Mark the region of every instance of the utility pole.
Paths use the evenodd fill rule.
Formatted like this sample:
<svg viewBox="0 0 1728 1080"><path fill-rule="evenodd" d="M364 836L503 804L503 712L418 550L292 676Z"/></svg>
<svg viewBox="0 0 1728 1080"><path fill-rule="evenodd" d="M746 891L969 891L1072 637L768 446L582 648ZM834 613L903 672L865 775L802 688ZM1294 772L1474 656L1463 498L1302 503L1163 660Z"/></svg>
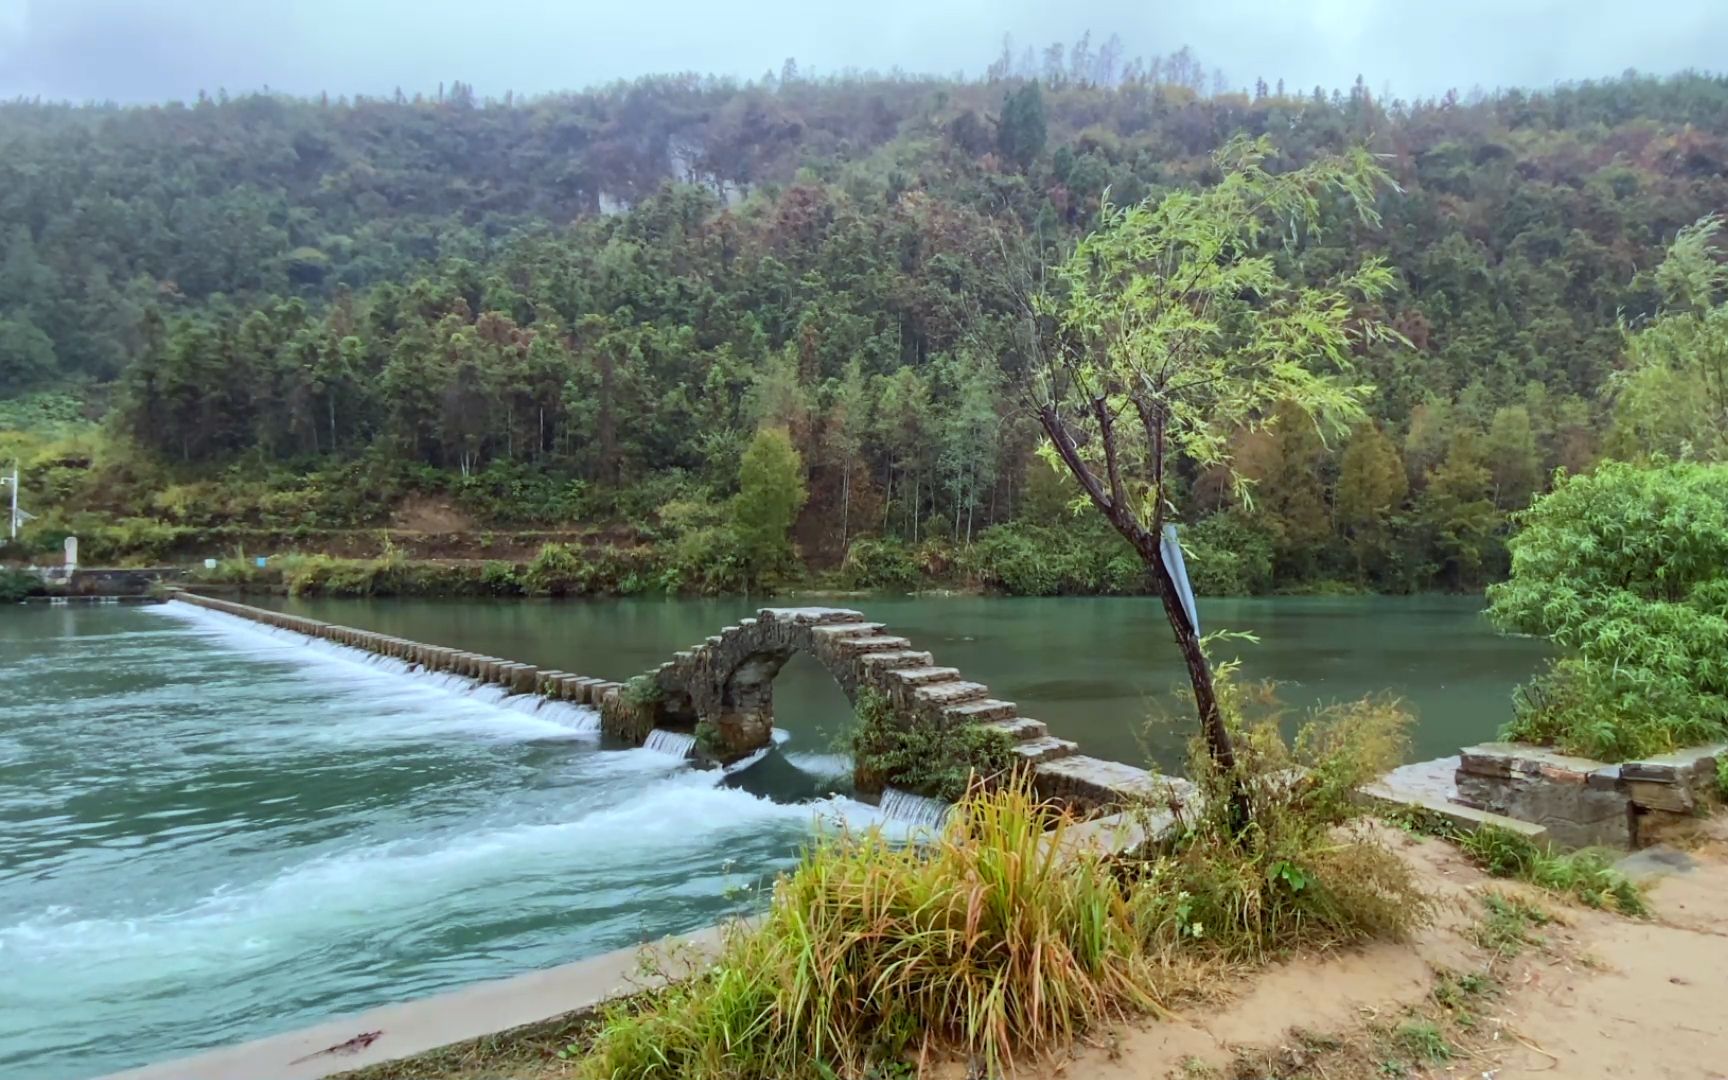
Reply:
<svg viewBox="0 0 1728 1080"><path fill-rule="evenodd" d="M20 490L20 472L18 464L15 460L13 472L8 476L0 476L0 481L9 484L8 542L15 545L20 527L26 522L32 519L33 515L22 509L19 504Z"/></svg>

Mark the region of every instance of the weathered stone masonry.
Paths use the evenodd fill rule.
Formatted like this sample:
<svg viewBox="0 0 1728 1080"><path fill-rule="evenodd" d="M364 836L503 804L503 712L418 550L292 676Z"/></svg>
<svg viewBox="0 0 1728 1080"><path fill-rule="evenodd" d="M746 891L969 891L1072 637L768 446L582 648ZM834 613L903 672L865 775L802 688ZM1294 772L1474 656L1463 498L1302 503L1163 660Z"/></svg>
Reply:
<svg viewBox="0 0 1728 1080"><path fill-rule="evenodd" d="M1172 789L1172 782L1134 767L1078 754L1076 743L1050 735L1045 722L1020 716L1014 703L993 697L986 686L964 679L956 669L936 665L933 657L854 610L820 607L770 608L723 630L631 683L628 691L610 695L601 704L603 729L612 736L639 744L653 728L694 732L701 723L710 734L703 752L721 761L737 760L772 743L774 678L795 652L810 655L824 667L853 703L864 688L876 690L913 723L944 725L970 724L1007 734L1021 763L1032 770L1038 791L1047 798L1089 808L1140 796L1161 797Z"/></svg>
<svg viewBox="0 0 1728 1080"><path fill-rule="evenodd" d="M853 702L862 688L873 688L914 724L976 724L1004 732L1042 797L1087 811L1145 797L1162 801L1186 792L1187 784L1128 765L1079 754L1074 742L1050 736L1045 722L1020 716L1014 703L992 697L986 686L963 679L955 669L936 666L932 657L856 611L821 607L764 609L626 685L335 624L178 590L173 597L197 606L393 658L429 671L446 672L508 688L513 693L533 693L599 708L603 732L613 739L640 746L654 728L692 733L704 721L713 735L703 755L727 763L772 744L774 678L795 652L815 657Z"/></svg>
<svg viewBox="0 0 1728 1080"><path fill-rule="evenodd" d="M579 704L598 706L608 691L616 692L618 683L533 666L445 647L415 642L387 635L186 592L174 592L175 599L197 606L403 661L413 667L430 671L451 673L480 682L504 686L510 693L535 694Z"/></svg>

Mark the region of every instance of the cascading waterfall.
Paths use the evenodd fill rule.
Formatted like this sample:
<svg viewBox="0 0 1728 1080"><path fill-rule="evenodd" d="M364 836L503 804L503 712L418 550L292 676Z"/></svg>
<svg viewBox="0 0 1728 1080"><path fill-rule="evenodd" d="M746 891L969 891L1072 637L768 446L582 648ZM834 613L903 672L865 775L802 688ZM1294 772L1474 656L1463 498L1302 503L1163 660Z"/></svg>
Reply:
<svg viewBox="0 0 1728 1080"><path fill-rule="evenodd" d="M645 748L682 758L689 758L695 749L696 740L694 734L675 732L657 728L651 730L644 744Z"/></svg>
<svg viewBox="0 0 1728 1080"><path fill-rule="evenodd" d="M952 807L946 802L888 787L883 791L879 807L885 818L907 822L915 826L939 829L944 825Z"/></svg>
<svg viewBox="0 0 1728 1080"><path fill-rule="evenodd" d="M600 712L595 708L552 699L537 695L519 694L503 698L498 704L505 708L543 718L577 731L600 731Z"/></svg>

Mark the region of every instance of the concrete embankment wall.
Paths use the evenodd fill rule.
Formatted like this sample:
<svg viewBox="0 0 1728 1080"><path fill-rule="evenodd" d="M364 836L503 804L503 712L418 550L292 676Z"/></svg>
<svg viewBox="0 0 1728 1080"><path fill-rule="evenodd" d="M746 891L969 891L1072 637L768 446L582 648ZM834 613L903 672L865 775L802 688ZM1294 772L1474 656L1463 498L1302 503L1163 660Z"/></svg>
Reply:
<svg viewBox="0 0 1728 1080"><path fill-rule="evenodd" d="M601 706L609 692L615 696L621 684L442 646L426 644L383 634L178 590L171 597L185 603L387 657L429 672L448 673L503 687L511 693L532 694L583 705Z"/></svg>

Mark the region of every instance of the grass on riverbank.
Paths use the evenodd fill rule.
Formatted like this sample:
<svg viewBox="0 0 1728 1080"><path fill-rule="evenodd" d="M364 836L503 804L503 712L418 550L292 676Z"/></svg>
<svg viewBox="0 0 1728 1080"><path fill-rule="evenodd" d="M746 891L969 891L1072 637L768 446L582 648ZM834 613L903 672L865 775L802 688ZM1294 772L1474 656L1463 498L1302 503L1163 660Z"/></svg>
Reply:
<svg viewBox="0 0 1728 1080"><path fill-rule="evenodd" d="M1304 948L1400 938L1429 917L1429 905L1406 863L1366 834L1339 828L1358 811L1348 793L1379 765L1403 713L1368 703L1333 711L1289 747L1270 725L1243 733L1238 769L1254 801L1254 824L1239 831L1215 794L1230 783L1197 756L1202 797L1161 848L1138 858L1106 856L1070 843L1071 821L1015 786L973 793L958 805L942 835L923 846L892 845L875 832L826 838L778 883L762 921L734 928L713 968L696 978L610 1009L591 1044L574 1048L581 1075L598 1080L718 1080L764 1076L793 1080L905 1075L931 1057L960 1056L995 1075L1016 1061L1046 1053L1107 1019L1159 1010L1199 993L1245 965Z"/></svg>
<svg viewBox="0 0 1728 1080"><path fill-rule="evenodd" d="M1479 865L1493 876L1523 881L1590 906L1615 911L1628 916L1645 916L1648 910L1643 891L1638 884L1614 868L1614 854L1600 849L1584 849L1564 853L1538 844L1523 835L1495 826L1485 826L1457 838L1458 845Z"/></svg>

